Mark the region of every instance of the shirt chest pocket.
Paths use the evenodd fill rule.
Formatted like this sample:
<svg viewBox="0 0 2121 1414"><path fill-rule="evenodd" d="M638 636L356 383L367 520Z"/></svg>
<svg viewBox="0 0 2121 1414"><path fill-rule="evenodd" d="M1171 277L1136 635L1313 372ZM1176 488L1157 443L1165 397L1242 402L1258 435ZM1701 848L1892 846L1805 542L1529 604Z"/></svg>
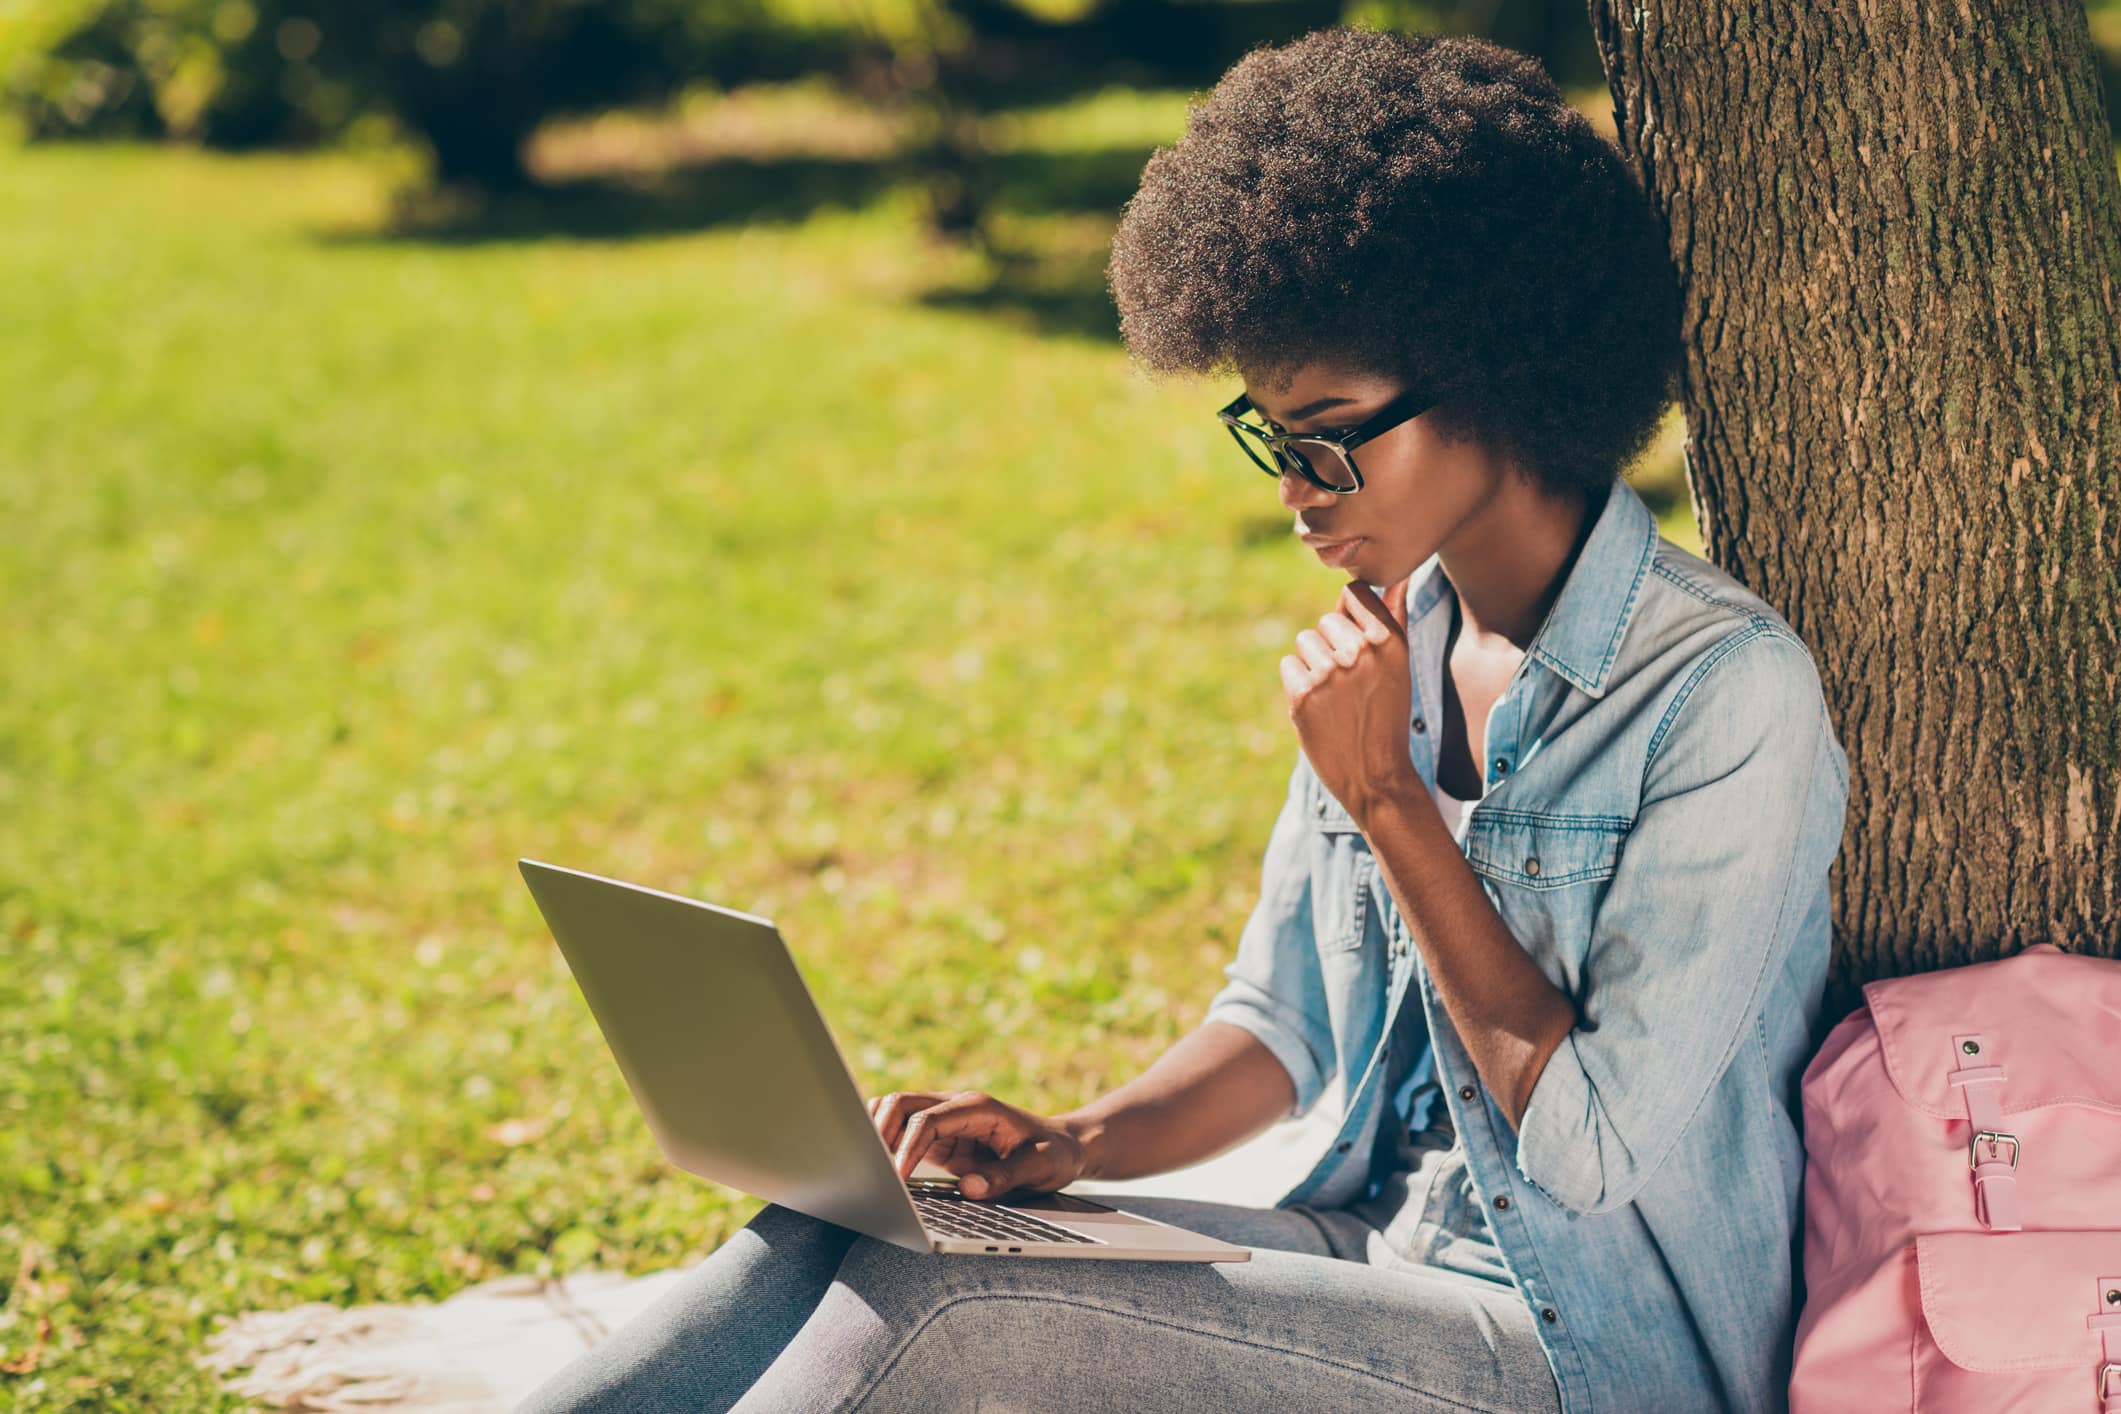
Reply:
<svg viewBox="0 0 2121 1414"><path fill-rule="evenodd" d="M1616 869L1629 822L1619 816L1541 813L1492 809L1475 813L1463 843L1468 862L1482 880L1510 930L1533 955L1550 954L1572 971L1585 955L1600 902Z"/></svg>
<svg viewBox="0 0 2121 1414"><path fill-rule="evenodd" d="M1357 822L1323 786L1313 783L1309 808L1312 836L1311 900L1313 923L1319 951L1323 954L1345 953L1359 949L1372 925L1371 884L1375 874L1375 860Z"/></svg>

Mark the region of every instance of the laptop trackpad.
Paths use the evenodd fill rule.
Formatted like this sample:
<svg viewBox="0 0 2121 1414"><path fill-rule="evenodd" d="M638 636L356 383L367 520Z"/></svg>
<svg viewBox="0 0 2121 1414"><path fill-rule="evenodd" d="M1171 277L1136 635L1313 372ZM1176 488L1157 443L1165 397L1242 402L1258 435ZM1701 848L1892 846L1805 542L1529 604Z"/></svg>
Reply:
<svg viewBox="0 0 2121 1414"><path fill-rule="evenodd" d="M1108 1213L1114 1211L1110 1206L1065 1193L1034 1192L1005 1194L995 1202L998 1206L1023 1209L1043 1213Z"/></svg>

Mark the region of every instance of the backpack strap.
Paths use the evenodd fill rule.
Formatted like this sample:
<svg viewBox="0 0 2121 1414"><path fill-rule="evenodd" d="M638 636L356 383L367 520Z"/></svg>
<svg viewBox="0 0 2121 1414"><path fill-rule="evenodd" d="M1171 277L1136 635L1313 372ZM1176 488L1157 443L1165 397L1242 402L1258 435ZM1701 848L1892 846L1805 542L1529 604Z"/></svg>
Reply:
<svg viewBox="0 0 2121 1414"><path fill-rule="evenodd" d="M2102 1361L2097 1374L2097 1394L2102 1414L2121 1414L2121 1275L2098 1278L2095 1300L2095 1313L2087 1318L2086 1327L2102 1332Z"/></svg>
<svg viewBox="0 0 2121 1414"><path fill-rule="evenodd" d="M2021 1231L2015 1183L2020 1143L2015 1135L2002 1130L2002 1113L1998 1089L2007 1076L2004 1068L1987 1059L1981 1033L1964 1033L1953 1037L1953 1052L1959 1066L1947 1077L1950 1084L1960 1088L1972 1128L1968 1153L1974 1188L1976 1216L1992 1231Z"/></svg>

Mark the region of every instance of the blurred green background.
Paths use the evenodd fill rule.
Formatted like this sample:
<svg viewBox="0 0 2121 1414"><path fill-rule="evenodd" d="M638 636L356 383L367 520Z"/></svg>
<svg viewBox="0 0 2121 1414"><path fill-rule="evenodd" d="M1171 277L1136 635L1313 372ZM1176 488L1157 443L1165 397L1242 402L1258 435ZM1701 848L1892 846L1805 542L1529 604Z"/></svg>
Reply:
<svg viewBox="0 0 2121 1414"><path fill-rule="evenodd" d="M1212 423L1225 387L1149 383L1127 367L1100 274L1113 221L1151 147L1182 132L1186 99L1247 45L1340 17L1295 5L907 6L890 14L679 3L381 6L354 12L260 0L39 0L0 19L0 311L0 606L0 1408L239 1409L192 1365L215 1315L298 1303L433 1299L504 1273L659 1267L702 1257L759 1206L662 1163L512 865L526 854L739 905L778 919L869 1091L972 1085L1050 1113L1127 1079L1196 1022L1256 895L1258 858L1294 758L1275 664L1341 582L1300 550L1272 490ZM1488 32L1544 55L1589 113L1610 118L1580 8L1501 4L1349 11L1361 21ZM1630 478L1693 549L1676 422ZM462 114L506 73L544 96Z"/></svg>

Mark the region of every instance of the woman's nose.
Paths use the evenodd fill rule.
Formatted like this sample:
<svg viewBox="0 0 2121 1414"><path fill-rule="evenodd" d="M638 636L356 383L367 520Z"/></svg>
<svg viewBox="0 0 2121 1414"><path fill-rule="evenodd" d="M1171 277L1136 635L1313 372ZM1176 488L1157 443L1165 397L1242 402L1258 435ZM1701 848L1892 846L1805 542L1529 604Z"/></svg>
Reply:
<svg viewBox="0 0 2121 1414"><path fill-rule="evenodd" d="M1297 510L1325 504L1337 499L1333 493L1315 485L1294 471L1284 470L1279 479L1279 500L1288 510Z"/></svg>

